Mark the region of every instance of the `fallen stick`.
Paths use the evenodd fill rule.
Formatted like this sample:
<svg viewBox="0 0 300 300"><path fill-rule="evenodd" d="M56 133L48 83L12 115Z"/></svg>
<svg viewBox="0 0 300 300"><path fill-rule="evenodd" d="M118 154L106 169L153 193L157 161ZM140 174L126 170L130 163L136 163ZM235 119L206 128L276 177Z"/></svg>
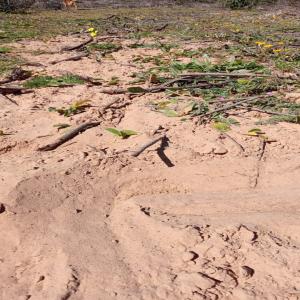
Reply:
<svg viewBox="0 0 300 300"><path fill-rule="evenodd" d="M162 140L166 138L166 137L167 136L164 135L160 136L150 141L144 145L142 146L138 149L131 153L131 156L136 157L137 157L145 150L151 146L155 144L160 141L164 141Z"/></svg>
<svg viewBox="0 0 300 300"><path fill-rule="evenodd" d="M56 140L55 142L39 148L36 150L41 151L49 151L54 150L61 145L68 141L72 139L80 133L81 133L90 128L100 125L100 122L86 122L88 123L84 123L73 129L68 132Z"/></svg>
<svg viewBox="0 0 300 300"><path fill-rule="evenodd" d="M105 111L117 102L121 100L118 98L119 99L114 99L102 107L100 108L98 112L99 112L99 117L101 117L105 112Z"/></svg>
<svg viewBox="0 0 300 300"><path fill-rule="evenodd" d="M162 31L168 27L170 25L167 23L159 27L157 27L153 30L158 31Z"/></svg>
<svg viewBox="0 0 300 300"><path fill-rule="evenodd" d="M23 66L29 66L40 67L44 67L46 66L42 64L37 62L27 62L20 65Z"/></svg>
<svg viewBox="0 0 300 300"><path fill-rule="evenodd" d="M0 94L4 95L11 94L15 94L19 95L20 94L33 92L33 90L28 89L18 86L0 86Z"/></svg>
<svg viewBox="0 0 300 300"><path fill-rule="evenodd" d="M260 173L261 161L265 152L265 150L267 142L265 139L261 139L260 141L259 150L258 159L256 165L255 174L252 186L250 187L255 188L256 188L258 184L259 176L260 178Z"/></svg>
<svg viewBox="0 0 300 300"><path fill-rule="evenodd" d="M177 82L172 80L168 83L166 83L148 88L142 88L141 92L134 93L127 89L129 88L117 88L115 89L107 88L100 90L101 93L110 94L110 95L117 94L123 94L127 93L132 94L140 94L151 93L155 93L167 90L178 90L189 89L202 88L206 88L218 86L223 86L223 85L228 83L229 82L209 83L201 83L193 85L187 86L189 85L177 87L172 87L168 86L169 84Z"/></svg>
<svg viewBox="0 0 300 300"><path fill-rule="evenodd" d="M259 97L252 97L244 99L241 100L233 103L233 104L222 107L209 112L204 114L205 115L200 115L199 118L200 120L205 117L208 117L216 113L218 113L233 109L233 108L237 108L241 104L254 101L262 97L257 96Z"/></svg>
<svg viewBox="0 0 300 300"><path fill-rule="evenodd" d="M181 74L178 76L183 77L202 77L206 76L217 77L254 77L252 76L259 77L269 77L269 76L264 74L250 73L235 73L217 72L198 72L196 73L187 73Z"/></svg>
<svg viewBox="0 0 300 300"><path fill-rule="evenodd" d="M77 61L83 58L88 56L90 54L86 53L82 53L78 54L78 55L66 58L65 59L57 60L56 60L49 63L53 65L55 64L67 61Z"/></svg>
<svg viewBox="0 0 300 300"><path fill-rule="evenodd" d="M92 42L93 41L95 40L91 37L89 39L84 41L85 42L82 42L79 44L71 46L67 46L62 48L61 51L70 51L78 49Z"/></svg>
<svg viewBox="0 0 300 300"><path fill-rule="evenodd" d="M20 106L19 105L17 102L6 95L3 94L2 96L10 102L16 105L16 106Z"/></svg>
<svg viewBox="0 0 300 300"><path fill-rule="evenodd" d="M268 114L275 115L284 116L293 118L297 118L298 117L297 115L293 115L284 113L271 111L257 108L253 107L247 107L241 106L239 107L244 108L248 110L255 111Z"/></svg>
<svg viewBox="0 0 300 300"><path fill-rule="evenodd" d="M226 137L232 141L233 143L237 145L239 149L243 152L245 151L244 147L232 137L228 134L229 133L224 132L220 135L222 135Z"/></svg>

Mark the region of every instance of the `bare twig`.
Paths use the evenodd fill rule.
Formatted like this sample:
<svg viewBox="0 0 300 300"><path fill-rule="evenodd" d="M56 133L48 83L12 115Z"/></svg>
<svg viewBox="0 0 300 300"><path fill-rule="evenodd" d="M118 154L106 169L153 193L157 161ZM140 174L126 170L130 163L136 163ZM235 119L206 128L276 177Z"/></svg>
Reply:
<svg viewBox="0 0 300 300"><path fill-rule="evenodd" d="M181 74L178 76L183 77L187 77L185 78L191 77L195 78L196 77L207 77L205 76L214 77L238 77L236 78L245 77L267 77L269 76L264 74L250 73L235 73L217 72L199 72L195 73L187 73Z"/></svg>
<svg viewBox="0 0 300 300"><path fill-rule="evenodd" d="M293 118L291 117L297 118L297 115L293 115L285 113L278 112L266 110L254 107L246 106L248 107L241 106L241 108L244 108L248 110L255 111L268 114L275 115L290 117Z"/></svg>
<svg viewBox="0 0 300 300"><path fill-rule="evenodd" d="M20 94L33 92L33 90L28 89L18 86L0 86L0 94L4 95L13 94Z"/></svg>
<svg viewBox="0 0 300 300"><path fill-rule="evenodd" d="M214 86L224 86L222 85L229 83L225 81L216 83L214 83L204 82L192 85L187 85L176 87L171 87L170 85L180 80L178 79L174 80L172 80L161 85L157 85L149 88L143 88L143 91L140 93L155 93L167 90L178 90L187 89L204 88L208 88ZM109 88L107 88L100 90L101 93L110 94L122 94L129 93L134 94L129 91L125 88L117 88L113 89Z"/></svg>
<svg viewBox="0 0 300 300"><path fill-rule="evenodd" d="M53 65L55 64L67 61L77 61L83 58L88 56L90 54L86 53L81 53L75 56L69 57L64 59L56 60L49 63Z"/></svg>
<svg viewBox="0 0 300 300"><path fill-rule="evenodd" d="M145 150L151 146L155 144L160 141L161 141L165 138L167 137L164 135L157 137L154 139L145 144L138 149L131 153L131 156L136 157L137 157Z"/></svg>
<svg viewBox="0 0 300 300"><path fill-rule="evenodd" d="M27 62L20 65L23 66L29 66L40 67L44 67L46 66L38 62Z"/></svg>
<svg viewBox="0 0 300 300"><path fill-rule="evenodd" d="M12 99L6 95L4 94L5 95L1 95L10 102L18 106L20 105L13 99Z"/></svg>
<svg viewBox="0 0 300 300"><path fill-rule="evenodd" d="M262 138L261 137L260 142L259 148L258 159L256 165L255 173L253 182L251 187L254 188L257 186L259 177L260 177L260 169L261 161L263 157L265 150L267 142L268 141Z"/></svg>
<svg viewBox="0 0 300 300"><path fill-rule="evenodd" d="M156 31L161 31L167 28L169 25L168 23L167 23L163 25L154 29Z"/></svg>
<svg viewBox="0 0 300 300"><path fill-rule="evenodd" d="M254 96L256 97L251 97L237 101L232 104L225 106L222 107L206 113L202 115L199 116L200 120L205 117L209 117L214 114L217 113L223 112L229 110L236 108L241 104L249 102L255 101L260 98L262 97L260 96Z"/></svg>
<svg viewBox="0 0 300 300"><path fill-rule="evenodd" d="M71 46L67 46L62 48L61 51L70 51L78 49L84 46L85 46L95 40L91 37L89 37L89 39L84 41L79 44Z"/></svg>
<svg viewBox="0 0 300 300"><path fill-rule="evenodd" d="M226 137L232 141L243 153L245 151L244 147L231 136L227 133L226 132L222 132L224 133L220 134Z"/></svg>
<svg viewBox="0 0 300 300"><path fill-rule="evenodd" d="M80 133L81 133L90 128L100 125L100 122L86 122L88 123L84 123L77 127L71 130L62 136L53 143L47 145L39 148L36 150L41 151L49 151L54 150L61 145L68 141L72 139Z"/></svg>

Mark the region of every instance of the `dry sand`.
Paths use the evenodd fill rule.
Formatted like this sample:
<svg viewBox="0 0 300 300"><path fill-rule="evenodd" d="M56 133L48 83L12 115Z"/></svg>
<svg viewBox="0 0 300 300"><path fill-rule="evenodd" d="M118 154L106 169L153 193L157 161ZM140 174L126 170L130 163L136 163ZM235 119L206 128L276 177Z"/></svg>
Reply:
<svg viewBox="0 0 300 300"><path fill-rule="evenodd" d="M250 113L237 117L242 123L229 133L245 147L244 153L229 138L221 139L219 133L209 125L195 126L192 121L181 122L176 118L170 118L149 109L149 100L164 99L164 94L145 95L131 99L127 95L111 96L99 93L99 87L82 85L68 88L44 88L30 94L11 97L18 106L1 97L0 129L13 135L1 137L0 158L0 220L1 236L0 259L0 299L48 300L171 299L292 300L300 299L300 168L300 125L284 123L260 126L276 142L268 144L262 161L258 162L259 140L244 135L262 115ZM31 67L35 72L59 75L70 72L109 80L114 75L119 76L121 86L132 80L129 76L136 68L129 65L135 55L155 54L158 50L125 48L113 54L116 61L105 59L99 64L94 58L85 58L77 62L65 62L50 66L49 61L70 55L56 53L64 45L76 42L73 37L60 37L47 43L36 41L24 41L14 45L26 59L45 64L45 68ZM38 147L54 140L59 135L53 124L69 122L74 125L98 118L98 108L117 98L122 108L108 110L100 126L89 130L53 151L37 152ZM170 143L165 152L173 166L168 166L159 158L154 145L137 158L133 158L126 152L116 153L123 150L134 149L150 139L153 132L159 128L166 130ZM93 107L68 119L47 111L49 106L65 106L79 99L91 99ZM122 141L104 130L107 126L136 130L141 134ZM52 54L32 54L33 50L51 50Z"/></svg>

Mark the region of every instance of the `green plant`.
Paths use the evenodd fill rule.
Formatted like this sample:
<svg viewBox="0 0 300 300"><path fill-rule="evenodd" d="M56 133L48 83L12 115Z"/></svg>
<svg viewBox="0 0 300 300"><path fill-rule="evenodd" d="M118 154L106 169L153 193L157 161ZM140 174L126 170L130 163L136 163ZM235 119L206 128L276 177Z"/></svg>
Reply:
<svg viewBox="0 0 300 300"><path fill-rule="evenodd" d="M193 59L188 63L184 63L177 61L173 61L169 66L165 67L161 67L161 71L169 71L177 73L185 71L202 72L230 72L242 70L253 71L257 72L258 71L264 71L265 67L253 61L234 60L233 62L228 62L226 61L222 63L218 64L213 64L210 62L200 62L194 59Z"/></svg>
<svg viewBox="0 0 300 300"><path fill-rule="evenodd" d="M138 133L134 131L130 130L119 130L115 128L106 128L107 131L117 136L123 138L121 139L125 139L133 135L137 135Z"/></svg>
<svg viewBox="0 0 300 300"><path fill-rule="evenodd" d="M90 107L90 100L81 100L73 103L67 108L63 107L62 108L50 107L48 109L49 112L57 112L61 115L64 115L65 117L69 117L72 115L74 115L84 111L86 109L84 108ZM68 124L57 124L57 126L59 129L66 128L66 126L64 126ZM64 127L61 126L63 125Z"/></svg>
<svg viewBox="0 0 300 300"><path fill-rule="evenodd" d="M118 84L120 80L117 76L113 76L108 83L108 85L117 85Z"/></svg>
<svg viewBox="0 0 300 300"><path fill-rule="evenodd" d="M249 8L254 6L258 4L258 0L225 0L225 6L230 7L228 8L234 9Z"/></svg>
<svg viewBox="0 0 300 300"><path fill-rule="evenodd" d="M81 78L75 75L66 75L58 77L46 76L36 76L29 80L24 83L24 87L27 88L33 88L54 87L59 86L72 85L83 84L84 82Z"/></svg>
<svg viewBox="0 0 300 300"><path fill-rule="evenodd" d="M93 43L88 46L88 50L93 51L98 51L102 53L103 55L118 51L118 50L122 49L122 46L120 45L115 44L107 42L108 43Z"/></svg>
<svg viewBox="0 0 300 300"><path fill-rule="evenodd" d="M7 47L0 47L0 54L3 54L11 52L11 49Z"/></svg>

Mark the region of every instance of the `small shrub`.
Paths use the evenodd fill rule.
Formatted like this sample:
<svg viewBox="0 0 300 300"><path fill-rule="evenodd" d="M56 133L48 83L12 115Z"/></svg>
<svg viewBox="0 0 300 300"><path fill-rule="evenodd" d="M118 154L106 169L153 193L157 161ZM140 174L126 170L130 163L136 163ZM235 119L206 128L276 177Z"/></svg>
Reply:
<svg viewBox="0 0 300 300"><path fill-rule="evenodd" d="M258 4L259 1L257 0L225 0L225 6L230 8L233 9L250 8Z"/></svg>
<svg viewBox="0 0 300 300"><path fill-rule="evenodd" d="M37 0L2 0L0 4L0 11L4 11L8 12L20 10L25 10L31 7L36 1Z"/></svg>

